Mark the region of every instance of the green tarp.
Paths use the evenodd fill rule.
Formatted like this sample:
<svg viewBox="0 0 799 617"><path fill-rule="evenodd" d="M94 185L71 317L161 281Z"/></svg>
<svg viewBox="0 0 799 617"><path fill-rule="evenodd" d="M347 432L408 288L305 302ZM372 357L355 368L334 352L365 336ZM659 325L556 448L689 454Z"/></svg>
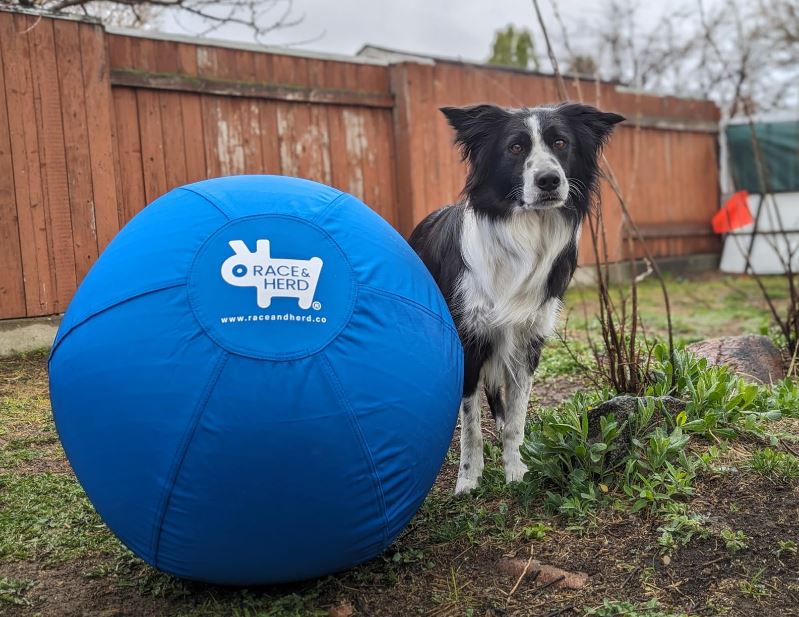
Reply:
<svg viewBox="0 0 799 617"><path fill-rule="evenodd" d="M763 153L772 192L792 192L799 191L799 120L786 122L755 122L756 135ZM752 193L764 193L760 182L753 150L752 132L749 124L733 124L726 127L726 134L729 151L730 169L736 190L746 190Z"/></svg>

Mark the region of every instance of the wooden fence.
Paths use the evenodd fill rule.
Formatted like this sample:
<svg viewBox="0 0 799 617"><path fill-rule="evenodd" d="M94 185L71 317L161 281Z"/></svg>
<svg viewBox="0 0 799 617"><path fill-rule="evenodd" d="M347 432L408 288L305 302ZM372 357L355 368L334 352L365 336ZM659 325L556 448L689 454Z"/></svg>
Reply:
<svg viewBox="0 0 799 617"><path fill-rule="evenodd" d="M150 38L110 32L90 21L0 11L0 319L63 313L77 285L118 229L148 203L171 188L203 178L244 173L278 173L305 177L331 184L357 195L405 234L428 212L457 198L465 171L452 145L452 135L437 107L488 101L511 106L531 105L558 100L552 77L448 61L395 62L332 58L181 39ZM708 222L718 205L717 138L718 111L712 103L624 92L612 84L583 82L587 101L630 118L618 131L607 151L640 226L656 255L687 255L720 250ZM603 188L611 261L626 256L625 232L613 196ZM584 237L581 261L591 262L592 250Z"/></svg>

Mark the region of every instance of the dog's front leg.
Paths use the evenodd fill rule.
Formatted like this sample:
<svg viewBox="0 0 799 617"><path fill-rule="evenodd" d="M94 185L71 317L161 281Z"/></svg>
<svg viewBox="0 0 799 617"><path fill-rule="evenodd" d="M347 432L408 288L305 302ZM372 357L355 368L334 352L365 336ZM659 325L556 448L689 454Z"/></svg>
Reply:
<svg viewBox="0 0 799 617"><path fill-rule="evenodd" d="M522 480L527 468L521 460L520 447L524 437L524 432L527 410L532 384L532 375L526 368L519 367L516 371L508 371L506 379L506 421L502 432L503 452L503 461L506 479L508 483Z"/></svg>
<svg viewBox="0 0 799 617"><path fill-rule="evenodd" d="M455 490L455 494L467 493L477 487L484 468L483 449L483 441L480 420L480 413L479 396L476 390L472 395L462 399L460 414L461 427L460 442L460 461L458 477Z"/></svg>

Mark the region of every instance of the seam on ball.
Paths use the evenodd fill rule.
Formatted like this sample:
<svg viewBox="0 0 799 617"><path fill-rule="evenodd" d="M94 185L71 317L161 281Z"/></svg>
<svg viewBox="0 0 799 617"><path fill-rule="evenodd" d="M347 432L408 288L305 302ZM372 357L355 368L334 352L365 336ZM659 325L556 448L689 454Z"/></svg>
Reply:
<svg viewBox="0 0 799 617"><path fill-rule="evenodd" d="M370 449L353 410L344 392L334 368L324 351L321 355L323 368L327 374L329 381L341 403L345 408L353 430L362 448L371 472L374 488L379 500L383 522L382 529L382 544L384 549L389 539L389 525L387 509L381 480Z"/></svg>
<svg viewBox="0 0 799 617"><path fill-rule="evenodd" d="M152 550L153 565L158 568L160 544L164 522L169 509L174 488L198 426L207 406L208 401L216 385L229 356L227 352L223 351L216 363L196 408L188 428L178 449L171 467L170 472L153 529Z"/></svg>
<svg viewBox="0 0 799 617"><path fill-rule="evenodd" d="M126 295L112 299L91 311L73 324L68 326L63 335L58 336L54 343L50 353L50 359L52 359L56 351L67 337L71 334L78 328L90 320L111 309L123 303L151 294L183 286L186 284L186 277L163 282L158 287L135 292L131 295Z"/></svg>
<svg viewBox="0 0 799 617"><path fill-rule="evenodd" d="M224 216L229 221L233 220L235 217L224 208L213 196L208 194L204 191L188 186L179 187L179 190L183 190L191 192L205 200Z"/></svg>
<svg viewBox="0 0 799 617"><path fill-rule="evenodd" d="M345 198L350 195L342 192L324 206L323 209L310 219L307 220L314 224L319 225L318 221L322 218L336 205Z"/></svg>
<svg viewBox="0 0 799 617"><path fill-rule="evenodd" d="M455 327L429 308L413 300L395 293L371 286L363 284L359 287L364 290L388 297L401 302L418 309L433 318L446 328L453 334L459 336Z"/></svg>

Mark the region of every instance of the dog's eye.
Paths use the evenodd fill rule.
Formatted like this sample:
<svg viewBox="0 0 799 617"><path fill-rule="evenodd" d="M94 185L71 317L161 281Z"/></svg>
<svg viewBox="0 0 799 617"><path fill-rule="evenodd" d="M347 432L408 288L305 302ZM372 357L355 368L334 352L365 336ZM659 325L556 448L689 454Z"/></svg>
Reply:
<svg viewBox="0 0 799 617"><path fill-rule="evenodd" d="M509 147L509 151L511 154L518 155L522 153L523 151L523 147L522 145L518 143L514 143Z"/></svg>
<svg viewBox="0 0 799 617"><path fill-rule="evenodd" d="M553 147L558 150L563 150L566 148L567 142L562 139L558 139L553 142Z"/></svg>

